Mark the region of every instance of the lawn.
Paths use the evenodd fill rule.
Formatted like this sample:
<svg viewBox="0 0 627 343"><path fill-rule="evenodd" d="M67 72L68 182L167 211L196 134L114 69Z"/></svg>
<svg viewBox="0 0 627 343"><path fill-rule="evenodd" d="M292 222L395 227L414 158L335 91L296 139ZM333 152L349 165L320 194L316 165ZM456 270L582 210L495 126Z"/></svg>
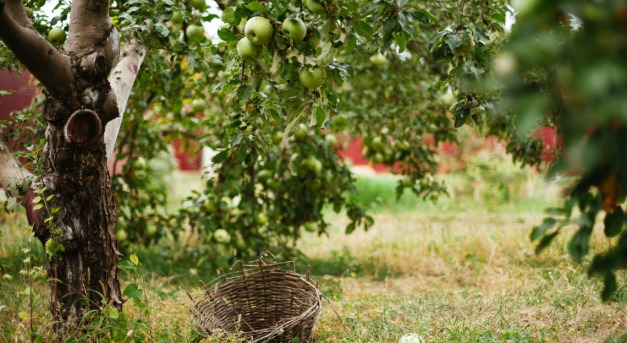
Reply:
<svg viewBox="0 0 627 343"><path fill-rule="evenodd" d="M358 183L364 202L376 201L373 211L376 223L367 233L360 230L348 236L340 232L347 220L342 214L329 213L329 220L334 226L328 236L307 235L300 241L300 248L306 256L297 260L297 267L302 273L310 263L313 275L337 312L327 302L315 335L317 342L397 342L403 334L416 333L428 342L627 342L627 294L625 273L619 274L619 290L610 302L604 303L600 300L601 281L586 276L585 265L576 265L567 257L566 235L538 256L528 238L531 227L542 220L542 209L558 200L558 189L534 177L524 183L520 196L509 202L495 204L478 196L460 196L455 187L461 181L450 178L451 195L436 204L426 203L409 195L394 203L394 178L389 176L361 177ZM122 272L123 287L134 282L145 291L138 301L126 303L124 315L106 311L105 319L91 325L79 336L64 337L64 341L107 342L111 341L182 342L217 342L236 341L225 336L203 337L195 331L187 292L197 296L200 291L200 280L209 281L217 276L210 266L199 265L193 261L173 261L167 268L163 265L169 253L159 245L127 252L137 254L142 265L137 274ZM13 280L0 279L0 342L26 341L30 326L28 278L19 272L25 267L23 249L28 248L28 230L18 216L5 215L0 220L0 274L10 274ZM47 285L43 276L33 280L33 329L46 342L52 340ZM609 243L600 236L594 238L594 249L602 249ZM36 265L41 265L41 249L35 244ZM192 177L184 176L185 185L190 188L196 187ZM346 330L341 324L338 315L346 325Z"/></svg>

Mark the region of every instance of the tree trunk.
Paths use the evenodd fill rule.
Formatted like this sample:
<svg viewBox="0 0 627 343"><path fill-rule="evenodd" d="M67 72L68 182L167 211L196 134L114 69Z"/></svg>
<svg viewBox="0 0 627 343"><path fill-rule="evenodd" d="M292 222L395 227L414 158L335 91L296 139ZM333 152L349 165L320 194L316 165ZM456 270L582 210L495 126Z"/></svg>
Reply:
<svg viewBox="0 0 627 343"><path fill-rule="evenodd" d="M54 227L36 228L36 235L44 245L51 238L63 246L63 252L48 257L48 270L51 295L51 311L61 319L73 322L82 318L83 309L96 307L107 301L121 310L122 301L117 272L118 255L116 234L117 212L113 197L110 177L108 172L102 133L95 143L82 147L73 145L66 140L63 129L49 123L44 151L44 174L43 183L46 189L45 196L54 195L48 209L59 208L59 212L55 214ZM48 98L47 103L53 103L59 100Z"/></svg>
<svg viewBox="0 0 627 343"><path fill-rule="evenodd" d="M107 149L112 150L130 90L146 51L136 43L129 44L123 53L119 64L119 41L116 29L109 23L109 0L72 0L69 35L63 50L58 51L32 28L20 0L0 0L0 39L46 88L44 115L48 123L43 152L43 174L41 180L32 186L33 191L26 196L25 207L36 236L46 248L52 313L58 321L57 329L79 322L87 309L93 309L105 304L121 310L123 301L117 272L117 266L120 254L117 248L116 228L118 215L112 191L111 179L107 167ZM15 178L29 174L13 163L5 144L0 141L0 170L0 187L15 182Z"/></svg>

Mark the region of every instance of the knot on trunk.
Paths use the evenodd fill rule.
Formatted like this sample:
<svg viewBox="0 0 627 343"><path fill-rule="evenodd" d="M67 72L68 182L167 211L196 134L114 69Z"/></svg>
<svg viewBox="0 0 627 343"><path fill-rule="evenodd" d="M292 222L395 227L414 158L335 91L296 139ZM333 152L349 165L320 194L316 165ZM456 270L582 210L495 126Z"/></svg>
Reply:
<svg viewBox="0 0 627 343"><path fill-rule="evenodd" d="M76 146L80 146L80 147L88 145L96 141L102 133L102 124L98 115L93 111L86 109L82 109L74 112L70 117L64 127L64 135L67 142Z"/></svg>
<svg viewBox="0 0 627 343"><path fill-rule="evenodd" d="M99 52L94 52L87 55L82 58L80 65L82 72L89 78L97 78L107 74L109 70L110 62L105 55Z"/></svg>

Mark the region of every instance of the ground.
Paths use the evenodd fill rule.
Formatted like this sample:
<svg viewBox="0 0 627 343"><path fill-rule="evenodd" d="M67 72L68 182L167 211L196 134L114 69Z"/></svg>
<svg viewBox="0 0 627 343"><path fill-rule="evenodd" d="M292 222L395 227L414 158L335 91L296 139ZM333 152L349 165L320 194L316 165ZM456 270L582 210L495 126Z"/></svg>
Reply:
<svg viewBox="0 0 627 343"><path fill-rule="evenodd" d="M298 260L300 272L310 263L313 274L330 303L325 302L322 316L315 335L317 342L396 342L405 334L416 333L429 342L627 342L627 294L625 273L619 274L620 289L611 301L604 303L600 300L601 281L586 276L585 265L573 264L566 251L566 236L540 255L536 255L528 237L531 227L542 221L542 210L557 201L559 191L536 177L522 185L524 195L511 203L495 205L476 196L463 200L454 192L436 205L405 197L398 203L391 200L389 186L395 181L385 176L370 176L359 179L364 198L379 199L379 205L374 208L376 224L369 232L357 231L349 236L340 232L347 219L341 214L328 213L333 228L328 237L306 236L299 245L307 258ZM118 328L117 341L133 341L180 342L229 342L226 336L203 337L195 331L188 294L199 295L199 279L210 281L216 274L188 261L173 261L174 265L165 268L160 261L170 253L155 247L135 250L142 264L137 274L122 272L123 288L133 282L146 291L139 301L127 301L124 314L107 313L106 320L90 325L79 341L109 342L120 321L118 316L125 316L124 326ZM28 248L27 227L17 223L19 217L4 214L0 222L0 273L12 274L13 280L0 279L0 342L25 340L30 326L29 315L28 278L18 273L24 266L22 249ZM48 289L44 279L34 279L33 329L47 342L51 339L51 325L47 307ZM601 249L608 243L600 236L594 239L594 248Z"/></svg>

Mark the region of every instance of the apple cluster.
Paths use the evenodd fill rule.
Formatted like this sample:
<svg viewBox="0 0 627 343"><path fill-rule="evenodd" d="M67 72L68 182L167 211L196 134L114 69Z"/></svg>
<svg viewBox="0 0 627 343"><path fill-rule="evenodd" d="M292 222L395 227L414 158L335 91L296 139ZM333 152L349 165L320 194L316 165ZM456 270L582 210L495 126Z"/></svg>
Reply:
<svg viewBox="0 0 627 343"><path fill-rule="evenodd" d="M237 52L240 58L245 61L254 62L262 56L263 47L271 42L274 31L272 23L266 18L259 16L251 17L245 24L244 29L244 37L237 42ZM281 23L281 30L292 42L299 42L304 40L307 35L307 27L303 21L299 18L288 17ZM304 87L312 89L319 87L323 84L326 78L326 71L323 67L317 66L312 67L303 67L299 73L299 80ZM306 2L308 7L313 13L319 13L324 12L324 8L319 2L310 0Z"/></svg>

